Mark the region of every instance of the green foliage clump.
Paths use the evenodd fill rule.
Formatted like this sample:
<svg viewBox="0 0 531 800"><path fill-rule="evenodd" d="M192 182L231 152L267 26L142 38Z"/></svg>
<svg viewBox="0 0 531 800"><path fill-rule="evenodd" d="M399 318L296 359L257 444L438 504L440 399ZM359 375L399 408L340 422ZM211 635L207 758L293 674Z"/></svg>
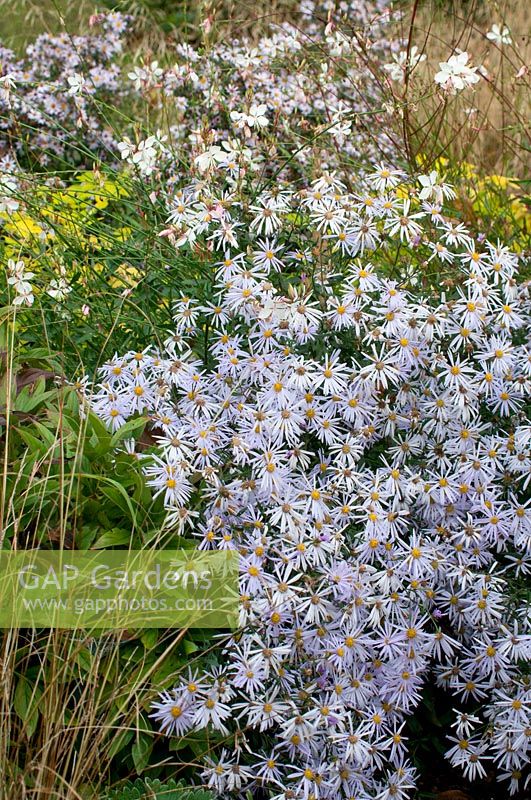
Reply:
<svg viewBox="0 0 531 800"><path fill-rule="evenodd" d="M187 787L181 782L175 782L172 778L164 783L157 779L146 778L145 780L137 779L134 783L130 782L118 789L112 790L103 796L101 800L214 800L211 792L202 788Z"/></svg>

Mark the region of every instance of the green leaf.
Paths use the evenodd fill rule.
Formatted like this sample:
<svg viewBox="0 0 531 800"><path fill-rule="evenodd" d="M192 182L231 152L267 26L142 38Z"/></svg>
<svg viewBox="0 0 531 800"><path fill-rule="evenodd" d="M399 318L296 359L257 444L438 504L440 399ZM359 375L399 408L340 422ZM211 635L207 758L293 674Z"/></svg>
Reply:
<svg viewBox="0 0 531 800"><path fill-rule="evenodd" d="M97 439L98 444L92 447L93 454L100 457L111 450L111 433L104 424L94 413L90 412L87 421L87 435L93 434Z"/></svg>
<svg viewBox="0 0 531 800"><path fill-rule="evenodd" d="M149 778L141 779L137 778L135 782L128 782L120 787L109 791L101 800L214 800L214 796L209 790L202 787L188 787L181 781L177 782L172 779L162 782L158 779Z"/></svg>
<svg viewBox="0 0 531 800"><path fill-rule="evenodd" d="M82 648L76 655L76 661L80 668L82 672L89 673L92 667L93 659L91 654L88 648Z"/></svg>
<svg viewBox="0 0 531 800"><path fill-rule="evenodd" d="M107 752L107 757L111 759L130 742L134 735L134 731L130 730L123 730L116 735L112 740L109 748Z"/></svg>
<svg viewBox="0 0 531 800"><path fill-rule="evenodd" d="M43 424L37 421L33 422L33 426L41 436L43 441L46 446L47 450L52 449L56 447L58 443L56 435L47 427Z"/></svg>
<svg viewBox="0 0 531 800"><path fill-rule="evenodd" d="M49 398L56 395L56 390L44 391L46 382L44 378L39 378L34 384L25 386L21 389L16 398L14 405L14 410L22 412L29 413Z"/></svg>
<svg viewBox="0 0 531 800"><path fill-rule="evenodd" d="M24 723L24 727L28 740L33 735L37 727L39 714L38 703L42 695L41 689L35 684L30 683L24 676L21 676L16 687L14 697L14 707L17 714Z"/></svg>
<svg viewBox="0 0 531 800"><path fill-rule="evenodd" d="M178 679L180 673L185 667L188 660L173 653L170 657L166 658L162 665L157 671L153 673L152 681L153 685L162 688L170 688L175 684Z"/></svg>
<svg viewBox="0 0 531 800"><path fill-rule="evenodd" d="M144 417L137 417L129 420L112 435L111 440L111 448L116 447L119 443L121 441L128 438L135 438L136 435L140 435L143 431L148 420Z"/></svg>
<svg viewBox="0 0 531 800"><path fill-rule="evenodd" d="M131 753L136 772L139 776L147 766L154 742L152 736L145 733L138 733L137 738L131 749Z"/></svg>
<svg viewBox="0 0 531 800"><path fill-rule="evenodd" d="M30 431L22 427L16 426L16 431L22 440L36 458L42 457L48 448L42 441L42 440L33 435Z"/></svg>
<svg viewBox="0 0 531 800"><path fill-rule="evenodd" d="M211 735L210 737L205 733L201 731L200 732L188 734L185 738L187 744L197 758L203 757L211 751L213 738Z"/></svg>
<svg viewBox="0 0 531 800"><path fill-rule="evenodd" d="M155 628L153 629L146 629L141 633L140 639L143 645L146 649L150 649L156 646L158 640L159 630Z"/></svg>
<svg viewBox="0 0 531 800"><path fill-rule="evenodd" d="M103 475L94 474L83 472L73 473L73 477L92 479L115 487L120 493L125 501L127 508L127 510L133 523L134 527L136 527L136 515L130 499L123 486L122 486L117 482Z"/></svg>
<svg viewBox="0 0 531 800"><path fill-rule="evenodd" d="M123 529L115 528L104 533L96 540L92 546L92 549L105 549L110 547L129 544L131 540L131 532Z"/></svg>
<svg viewBox="0 0 531 800"><path fill-rule="evenodd" d="M177 752L189 746L189 743L186 736L181 736L177 738L173 736L168 743L168 748L170 751Z"/></svg>
<svg viewBox="0 0 531 800"><path fill-rule="evenodd" d="M199 647L192 641L188 639L184 639L182 643L183 648L186 655L190 655L194 653L199 650Z"/></svg>
<svg viewBox="0 0 531 800"><path fill-rule="evenodd" d="M106 486L101 489L103 494L107 497L111 504L111 509L107 509L109 514L113 506L117 507L125 517L133 519L131 512L131 506L130 499L127 503L128 499L129 499L124 489L121 485L119 490L114 486Z"/></svg>
<svg viewBox="0 0 531 800"><path fill-rule="evenodd" d="M90 549L97 534L97 529L89 526L84 526L76 535L75 539L77 548L82 550L86 549Z"/></svg>

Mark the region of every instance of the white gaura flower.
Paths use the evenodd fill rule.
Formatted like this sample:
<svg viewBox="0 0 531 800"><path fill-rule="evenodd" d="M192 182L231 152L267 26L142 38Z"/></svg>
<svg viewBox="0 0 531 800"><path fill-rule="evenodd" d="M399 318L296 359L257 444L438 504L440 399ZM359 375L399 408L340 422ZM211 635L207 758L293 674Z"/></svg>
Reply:
<svg viewBox="0 0 531 800"><path fill-rule="evenodd" d="M340 137L341 136L346 136L351 132L352 124L352 119L346 119L347 115L351 113L351 109L347 104L340 100L336 107L330 108L330 117L332 125L327 126L327 132L331 135Z"/></svg>
<svg viewBox="0 0 531 800"><path fill-rule="evenodd" d="M422 187L419 193L419 199L424 200L428 200L434 196L437 203L441 204L444 198L451 198L455 197L455 192L450 184L446 184L440 183L438 172L434 170L426 175L419 175L418 180Z"/></svg>
<svg viewBox="0 0 531 800"><path fill-rule="evenodd" d="M133 154L135 150L135 146L133 142L125 135L123 141L119 142L117 146L121 156L123 160L127 159Z"/></svg>
<svg viewBox="0 0 531 800"><path fill-rule="evenodd" d="M266 104L252 104L247 113L243 112L239 112L234 110L230 112L230 117L237 129L243 129L247 126L249 128L261 128L265 127L270 123L266 116L267 108Z"/></svg>
<svg viewBox="0 0 531 800"><path fill-rule="evenodd" d="M421 191L419 193L419 198L422 200L426 200L430 198L433 194L438 182L438 173L434 170L426 175L421 175L417 178L422 187Z"/></svg>
<svg viewBox="0 0 531 800"><path fill-rule="evenodd" d="M18 210L20 204L17 199L13 196L18 188L17 182L10 175L0 176L0 213L10 213Z"/></svg>
<svg viewBox="0 0 531 800"><path fill-rule="evenodd" d="M386 64L382 67L389 73L389 77L394 81L399 81L403 82L407 71L411 71L419 64L426 60L426 54L418 52L418 46L414 45L410 50L408 59L407 50L402 51L397 54L393 54L394 61Z"/></svg>
<svg viewBox="0 0 531 800"><path fill-rule="evenodd" d="M9 259L7 264L10 275L7 280L8 284L14 287L16 295L12 302L13 306L24 305L32 306L34 300L33 290L30 281L34 276L34 272L25 272L25 265L23 261L16 262L12 259Z"/></svg>
<svg viewBox="0 0 531 800"><path fill-rule="evenodd" d="M470 67L468 64L469 55L464 51L450 57L447 62L439 62L440 71L435 75L434 79L447 94L454 95L466 88L478 82L480 78L477 72L478 67Z"/></svg>
<svg viewBox="0 0 531 800"><path fill-rule="evenodd" d="M146 73L144 69L140 67L135 66L133 70L128 73L128 78L134 83L134 88L138 91L141 89L142 85L146 78Z"/></svg>
<svg viewBox="0 0 531 800"><path fill-rule="evenodd" d="M67 93L72 96L81 94L86 83L85 79L81 74L74 72L73 74L68 76L67 80L69 87Z"/></svg>
<svg viewBox="0 0 531 800"><path fill-rule="evenodd" d="M218 145L214 145L195 157L194 162L201 172L206 172L225 160L227 153Z"/></svg>
<svg viewBox="0 0 531 800"><path fill-rule="evenodd" d="M63 276L58 279L52 279L47 290L47 294L59 302L62 302L72 290Z"/></svg>
<svg viewBox="0 0 531 800"><path fill-rule="evenodd" d="M145 140L140 141L132 157L133 163L140 164L153 161L156 157L156 151L155 146L156 140L154 136L150 136Z"/></svg>
<svg viewBox="0 0 531 800"><path fill-rule="evenodd" d="M230 117L236 128L243 129L246 123L246 116L244 113L234 110L230 111Z"/></svg>
<svg viewBox="0 0 531 800"><path fill-rule="evenodd" d="M265 127L270 123L266 116L267 108L266 104L252 104L247 115L247 122L250 127L255 126L259 128Z"/></svg>
<svg viewBox="0 0 531 800"><path fill-rule="evenodd" d="M7 73L6 75L0 76L0 98L10 105L11 94L11 90L15 88L16 85L14 77L14 73Z"/></svg>
<svg viewBox="0 0 531 800"><path fill-rule="evenodd" d="M163 70L158 65L158 61L153 61L151 64L144 67L135 66L132 72L128 72L128 78L133 82L135 90L139 91L143 88L147 88L156 84L163 76Z"/></svg>
<svg viewBox="0 0 531 800"><path fill-rule="evenodd" d="M493 24L491 29L486 35L487 38L492 41L499 46L512 44L512 41L509 28L503 24L503 27L497 24Z"/></svg>
<svg viewBox="0 0 531 800"><path fill-rule="evenodd" d="M118 148L121 154L121 158L136 166L142 176L149 176L155 168L160 152L164 150L163 143L166 137L161 137L158 131L156 136L151 136L135 145L128 137L124 137L123 141L118 143Z"/></svg>

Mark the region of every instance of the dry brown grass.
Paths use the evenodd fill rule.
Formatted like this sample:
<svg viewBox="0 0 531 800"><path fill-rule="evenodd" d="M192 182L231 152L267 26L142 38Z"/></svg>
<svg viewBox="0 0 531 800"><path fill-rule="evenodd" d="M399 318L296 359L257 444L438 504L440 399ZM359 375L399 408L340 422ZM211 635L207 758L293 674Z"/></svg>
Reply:
<svg viewBox="0 0 531 800"><path fill-rule="evenodd" d="M160 3L143 0L116 0L113 4L109 3L108 8L114 7L132 16L134 33L132 44L133 51L161 55L170 50L174 42L186 40L196 44L244 36L256 41L271 23L276 24L292 18L299 4L298 0L258 0L254 3L247 0L176 0L172 2ZM0 33L0 40L20 53L40 33L56 34L66 30L70 34L87 32L89 15L105 7L90 0L0 0L0 11L4 12Z"/></svg>
<svg viewBox="0 0 531 800"><path fill-rule="evenodd" d="M412 1L404 4L405 11L400 26L400 34L427 55L427 59L411 73L407 97L408 110L407 143L413 155L421 152L431 159L440 154L456 160L469 160L486 174L505 174L524 179L528 177L530 92L529 71L531 5L522 0L469 0L465 2L447 2L442 5L431 0L418 4ZM472 65L482 65L488 70L488 76L456 98L444 103L435 88L433 77L440 61L446 61L457 48L469 53ZM507 26L511 32L512 44L498 47L485 36L494 23Z"/></svg>
<svg viewBox="0 0 531 800"><path fill-rule="evenodd" d="M82 800L99 797L110 780L110 764L128 732L133 736L152 730L145 723L153 674L172 656L186 632L185 628L164 637L164 650L157 660L149 659L149 650L128 665L128 674L124 676L124 661L120 654L129 637L126 631L111 632L105 637L92 637L90 632L57 630L43 631L5 630L0 637L0 797L4 800ZM178 680L177 668L172 680Z"/></svg>
<svg viewBox="0 0 531 800"><path fill-rule="evenodd" d="M88 19L93 10L93 4L88 0L25 0L0 0L0 11L2 21L0 25L0 41L14 50L18 53L22 53L27 45L39 35L43 33L57 34L65 30L71 33L83 32L88 26Z"/></svg>

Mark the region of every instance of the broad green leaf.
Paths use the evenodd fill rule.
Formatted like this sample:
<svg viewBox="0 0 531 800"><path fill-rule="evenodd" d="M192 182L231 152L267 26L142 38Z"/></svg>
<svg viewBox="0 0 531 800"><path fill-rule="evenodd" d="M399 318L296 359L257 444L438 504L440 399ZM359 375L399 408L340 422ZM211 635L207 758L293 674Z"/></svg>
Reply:
<svg viewBox="0 0 531 800"><path fill-rule="evenodd" d="M129 420L112 435L111 440L111 448L116 447L122 440L129 438L135 438L136 435L140 435L146 426L147 420L145 417L138 417Z"/></svg>
<svg viewBox="0 0 531 800"><path fill-rule="evenodd" d="M196 652L199 648L197 644L192 641L188 639L184 639L182 643L183 648L186 655L190 655Z"/></svg>
<svg viewBox="0 0 531 800"><path fill-rule="evenodd" d="M21 439L28 447L35 459L39 459L45 454L49 447L40 439L34 435L27 429L22 426L16 426L16 430Z"/></svg>
<svg viewBox="0 0 531 800"><path fill-rule="evenodd" d="M120 491L113 486L104 486L101 490L103 494L107 497L110 502L110 506L108 512L112 517L113 506L117 507L125 516L133 521L134 517L131 514L131 503L126 501L129 499L122 486Z"/></svg>
<svg viewBox="0 0 531 800"><path fill-rule="evenodd" d="M91 438L96 437L97 441L96 445L92 444L92 450L95 456L101 456L108 452L111 448L111 433L100 419L92 412L88 414L87 427L87 433Z"/></svg>
<svg viewBox="0 0 531 800"><path fill-rule="evenodd" d="M153 737L145 733L138 733L136 740L132 746L131 753L137 774L140 775L148 764L149 758L154 745Z"/></svg>
<svg viewBox="0 0 531 800"><path fill-rule="evenodd" d="M148 649L154 648L157 643L159 634L159 629L146 629L141 633L140 639L145 648Z"/></svg>
<svg viewBox="0 0 531 800"><path fill-rule="evenodd" d="M112 738L110 746L107 752L107 757L111 759L130 742L134 735L134 731L130 730L124 730L120 732L113 731L111 733Z"/></svg>
<svg viewBox="0 0 531 800"><path fill-rule="evenodd" d="M24 676L20 676L15 690L14 699L14 707L17 714L23 722L25 731L28 739L32 736L36 729L39 715L38 704L43 691L35 684L30 683Z"/></svg>
<svg viewBox="0 0 531 800"><path fill-rule="evenodd" d="M129 544L131 540L131 532L121 529L116 528L105 532L96 540L92 546L92 549L105 549L111 547Z"/></svg>

